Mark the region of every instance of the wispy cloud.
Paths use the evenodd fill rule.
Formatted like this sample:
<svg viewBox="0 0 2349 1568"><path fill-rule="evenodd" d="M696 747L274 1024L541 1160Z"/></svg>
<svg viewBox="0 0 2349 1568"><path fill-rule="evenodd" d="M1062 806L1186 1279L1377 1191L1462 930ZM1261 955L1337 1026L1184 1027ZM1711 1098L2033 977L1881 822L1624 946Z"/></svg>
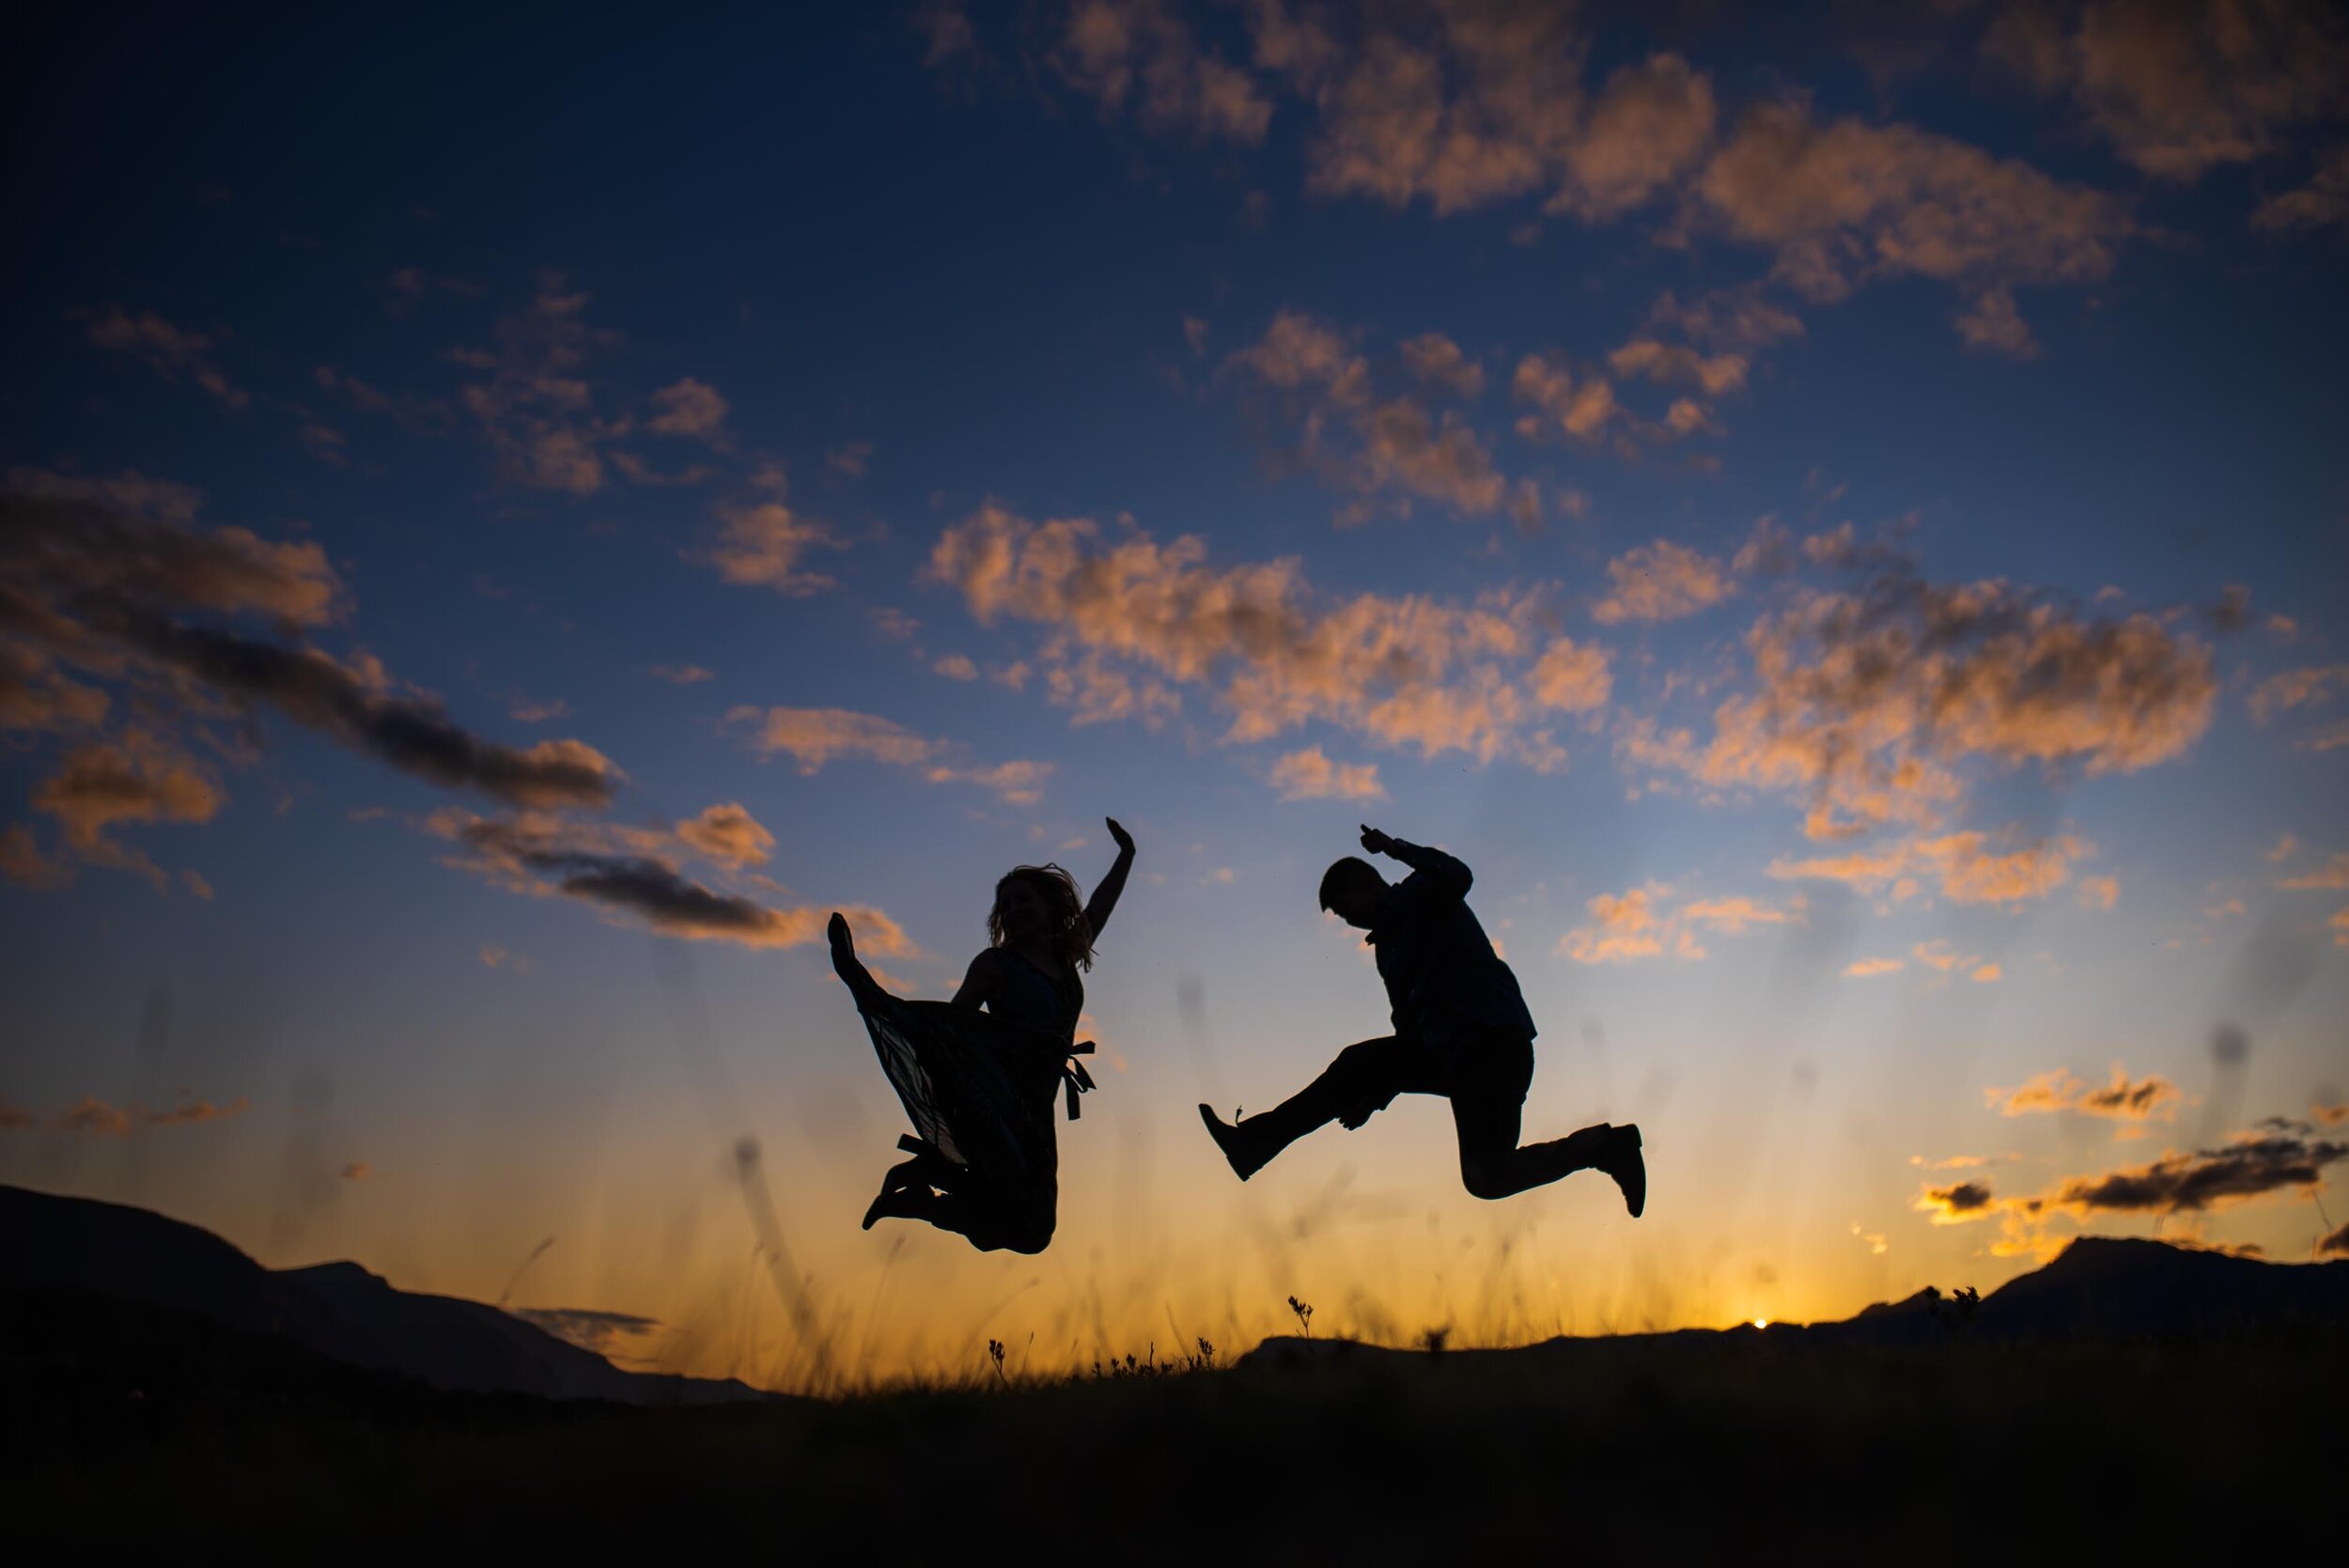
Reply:
<svg viewBox="0 0 2349 1568"><path fill-rule="evenodd" d="M722 941L755 949L792 947L820 939L830 909L812 906L779 908L701 881L684 872L679 858L708 844L708 813L674 830L587 823L537 812L491 819L458 808L446 808L425 819L425 829L457 846L449 862L516 893L577 899L597 908L616 922L687 939ZM919 953L895 922L877 908L842 906L855 920L862 943L882 956L910 956ZM739 833L710 857L723 869L741 865Z"/></svg>
<svg viewBox="0 0 2349 1568"><path fill-rule="evenodd" d="M758 707L743 704L727 711L726 724L750 730L752 746L765 755L789 755L802 774L813 775L836 759L867 759L916 770L931 784L970 783L993 791L1012 804L1029 805L1037 802L1053 764L1023 760L979 766L959 760L961 747L917 733L880 716L836 708Z"/></svg>
<svg viewBox="0 0 2349 1568"><path fill-rule="evenodd" d="M2061 1069L2042 1073L2013 1089L1992 1088L1985 1091L1986 1101L2003 1116L2065 1111L2125 1121L2173 1120L2183 1096L2177 1086L2158 1074L2133 1080L2122 1066L2115 1064L2109 1082L2102 1086L2092 1085Z"/></svg>
<svg viewBox="0 0 2349 1568"><path fill-rule="evenodd" d="M117 303L93 315L86 325L90 341L99 348L137 356L166 380L188 379L228 410L241 411L251 404L250 395L230 383L213 358L214 341L210 335L178 327L149 310L132 314Z"/></svg>
<svg viewBox="0 0 2349 1568"><path fill-rule="evenodd" d="M225 1105L194 1095L184 1088L179 1090L174 1106L150 1110L136 1103L116 1106L88 1094L45 1119L9 1103L5 1095L0 1095L0 1131L26 1131L42 1128L64 1133L105 1137L122 1137L142 1126L191 1126L232 1118L251 1110L250 1101L241 1095Z"/></svg>
<svg viewBox="0 0 2349 1568"><path fill-rule="evenodd" d="M1671 954L1686 960L1708 956L1701 939L1705 931L1737 937L1756 926L1799 924L1806 918L1806 904L1798 897L1778 907L1742 895L1668 902L1673 891L1667 885L1653 882L1617 894L1597 894L1585 902L1591 924L1569 930L1557 943L1557 953L1584 964L1626 963Z"/></svg>

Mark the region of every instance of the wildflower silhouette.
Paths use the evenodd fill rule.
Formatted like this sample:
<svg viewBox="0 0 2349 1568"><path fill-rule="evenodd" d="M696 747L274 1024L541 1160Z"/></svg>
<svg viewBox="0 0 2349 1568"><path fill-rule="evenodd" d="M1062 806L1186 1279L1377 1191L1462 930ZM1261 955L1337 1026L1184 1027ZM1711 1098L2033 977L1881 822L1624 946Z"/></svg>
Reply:
<svg viewBox="0 0 2349 1568"><path fill-rule="evenodd" d="M1299 1319L1304 1337L1311 1338L1310 1320L1315 1310L1311 1304L1302 1302L1295 1296L1291 1294L1286 1300L1291 1311Z"/></svg>

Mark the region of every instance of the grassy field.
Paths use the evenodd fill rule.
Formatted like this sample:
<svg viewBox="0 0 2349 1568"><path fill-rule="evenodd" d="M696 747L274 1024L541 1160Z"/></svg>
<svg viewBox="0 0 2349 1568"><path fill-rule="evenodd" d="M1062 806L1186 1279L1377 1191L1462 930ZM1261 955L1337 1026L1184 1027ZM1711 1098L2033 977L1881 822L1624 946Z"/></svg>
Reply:
<svg viewBox="0 0 2349 1568"><path fill-rule="evenodd" d="M2026 1350L1958 1343L1916 1351L1838 1351L1743 1341L1626 1344L1562 1355L1393 1357L1021 1386L988 1380L963 1389L671 1412L450 1396L313 1361L268 1343L141 1332L131 1360L71 1351L123 1326L60 1322L11 1314L6 1428L11 1539L131 1547L230 1546L269 1555L398 1558L451 1551L671 1556L706 1548L806 1557L1106 1556L1115 1561L1427 1561L1431 1554L1535 1554L1546 1560L2032 1560L2128 1551L2144 1560L2236 1550L2293 1521L2331 1528L2342 1473L2335 1436L2349 1385L2349 1347L2337 1333L2248 1343Z"/></svg>

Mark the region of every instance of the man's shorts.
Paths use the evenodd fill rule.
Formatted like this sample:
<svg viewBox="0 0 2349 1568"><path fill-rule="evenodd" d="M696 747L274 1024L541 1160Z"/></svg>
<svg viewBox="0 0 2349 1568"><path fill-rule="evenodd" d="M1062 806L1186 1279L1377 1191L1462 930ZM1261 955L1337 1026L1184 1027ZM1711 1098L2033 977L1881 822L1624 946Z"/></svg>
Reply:
<svg viewBox="0 0 2349 1568"><path fill-rule="evenodd" d="M1346 1108L1338 1118L1347 1127L1358 1127L1400 1093L1439 1094L1453 1101L1456 1115L1481 1120L1497 1115L1514 1116L1521 1108L1532 1079L1533 1057L1531 1038L1513 1032L1494 1032L1459 1037L1439 1049L1420 1040L1389 1035L1360 1042L1343 1051L1334 1066L1345 1080Z"/></svg>

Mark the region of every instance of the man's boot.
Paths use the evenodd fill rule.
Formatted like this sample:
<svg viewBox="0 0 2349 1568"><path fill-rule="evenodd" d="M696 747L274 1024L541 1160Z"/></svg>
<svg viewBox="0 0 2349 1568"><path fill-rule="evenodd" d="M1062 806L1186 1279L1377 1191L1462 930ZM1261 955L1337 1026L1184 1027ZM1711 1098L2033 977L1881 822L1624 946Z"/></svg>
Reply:
<svg viewBox="0 0 2349 1568"><path fill-rule="evenodd" d="M1262 1119L1245 1119L1236 1124L1224 1123L1206 1102L1197 1106L1204 1125L1237 1174L1244 1182L1264 1166L1278 1150L1278 1146L1268 1146L1260 1130L1252 1130L1252 1124Z"/></svg>

